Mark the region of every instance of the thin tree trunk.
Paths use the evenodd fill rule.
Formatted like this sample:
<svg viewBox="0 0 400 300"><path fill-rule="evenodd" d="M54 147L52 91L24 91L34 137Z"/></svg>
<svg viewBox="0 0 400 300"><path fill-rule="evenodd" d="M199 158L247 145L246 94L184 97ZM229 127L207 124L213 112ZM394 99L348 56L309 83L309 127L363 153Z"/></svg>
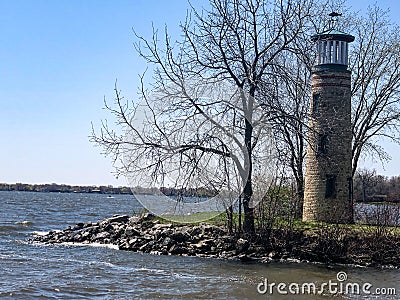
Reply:
<svg viewBox="0 0 400 300"><path fill-rule="evenodd" d="M299 176L296 180L296 205L295 218L297 219L301 219L302 217L303 210L304 196L304 180L302 175L302 173L300 178Z"/></svg>
<svg viewBox="0 0 400 300"><path fill-rule="evenodd" d="M243 198L243 202L244 220L243 229L245 233L252 234L255 232L254 221L254 209L250 207L249 206L251 198L250 194L246 194L246 191Z"/></svg>
<svg viewBox="0 0 400 300"><path fill-rule="evenodd" d="M240 234L242 230L242 198L243 197L239 196L239 206L238 215L239 213L238 218L238 233Z"/></svg>
<svg viewBox="0 0 400 300"><path fill-rule="evenodd" d="M228 219L228 227L229 233L232 233L233 231L233 207L231 204L227 209L226 211Z"/></svg>
<svg viewBox="0 0 400 300"><path fill-rule="evenodd" d="M252 183L252 138L253 126L246 117L245 124L245 143L247 151L248 157L248 166L245 166L248 168L248 172L246 181L243 193L243 207L244 215L243 232L250 234L254 234L255 230L254 223L254 208L250 208L250 202L252 198L253 194Z"/></svg>

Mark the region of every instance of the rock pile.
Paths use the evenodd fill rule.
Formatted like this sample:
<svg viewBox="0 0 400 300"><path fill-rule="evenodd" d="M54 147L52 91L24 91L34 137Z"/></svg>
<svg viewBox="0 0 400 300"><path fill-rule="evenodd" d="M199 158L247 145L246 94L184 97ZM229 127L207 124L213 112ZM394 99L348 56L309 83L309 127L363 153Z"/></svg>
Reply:
<svg viewBox="0 0 400 300"><path fill-rule="evenodd" d="M100 244L109 244L117 246L119 250L124 250L141 252L162 255L175 255L208 257L229 258L237 258L243 260L248 260L252 257L261 257L262 249L251 247L250 243L246 239L238 238L228 234L224 228L217 226L208 224L192 225L186 225L166 224L162 223L149 213L141 217L130 217L126 215L112 217L96 223L79 223L62 231L52 231L45 235L35 236L30 241L49 244L68 243L91 244L95 243Z"/></svg>
<svg viewBox="0 0 400 300"><path fill-rule="evenodd" d="M57 244L63 243L82 244L100 244L111 245L121 250L141 252L162 255L174 255L208 257L230 259L238 259L243 261L254 260L266 263L274 261L295 262L315 262L327 264L348 264L352 265L400 267L400 255L394 246L400 245L400 237L394 237L378 242L374 241L372 236L360 237L348 234L344 241L342 237L339 241L330 235L318 235L315 230L308 233L292 231L290 236L279 230L273 231L273 244L261 239L250 241L227 232L225 228L210 224L188 225L163 223L156 219L154 215L146 214L140 217L130 217L126 215L119 215L94 223L79 223L62 231L52 231L45 235L36 235L29 240L34 243Z"/></svg>

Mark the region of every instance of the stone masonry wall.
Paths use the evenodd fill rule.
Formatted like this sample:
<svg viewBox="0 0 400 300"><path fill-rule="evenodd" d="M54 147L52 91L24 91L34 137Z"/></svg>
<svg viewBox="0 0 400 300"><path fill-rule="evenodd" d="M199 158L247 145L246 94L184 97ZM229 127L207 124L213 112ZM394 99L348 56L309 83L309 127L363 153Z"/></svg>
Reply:
<svg viewBox="0 0 400 300"><path fill-rule="evenodd" d="M352 201L350 192L352 160L351 147L352 138L351 125L351 83L350 72L346 70L323 70L312 72L312 99L311 103L307 155L306 160L305 191L304 197L303 220L347 223L353 221L352 210ZM327 178L336 177L336 183L334 196L326 197ZM319 94L318 107L314 108L313 94ZM321 137L325 135L324 151L321 151Z"/></svg>

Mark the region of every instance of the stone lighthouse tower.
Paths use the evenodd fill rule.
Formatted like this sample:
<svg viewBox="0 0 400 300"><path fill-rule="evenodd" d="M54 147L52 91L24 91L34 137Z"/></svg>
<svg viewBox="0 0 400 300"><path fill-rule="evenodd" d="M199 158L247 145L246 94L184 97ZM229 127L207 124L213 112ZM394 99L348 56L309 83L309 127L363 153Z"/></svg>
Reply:
<svg viewBox="0 0 400 300"><path fill-rule="evenodd" d="M317 57L312 72L312 81L308 145L306 160L306 167L303 217L303 221L318 221L347 223L353 221L352 184L352 149L351 112L351 73L348 69L348 44L355 40L354 36L334 29L339 14L334 12L329 15L331 19L329 29L321 33L314 35L311 39L316 43Z"/></svg>

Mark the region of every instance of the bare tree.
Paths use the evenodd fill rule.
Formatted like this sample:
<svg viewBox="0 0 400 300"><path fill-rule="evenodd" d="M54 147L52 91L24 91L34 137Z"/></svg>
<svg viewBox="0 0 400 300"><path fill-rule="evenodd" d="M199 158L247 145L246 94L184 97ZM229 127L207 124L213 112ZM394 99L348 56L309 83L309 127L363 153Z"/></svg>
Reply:
<svg viewBox="0 0 400 300"><path fill-rule="evenodd" d="M210 0L210 9L199 12L194 9L182 26L183 40L173 44L166 30L161 43L156 30L150 40L138 35L137 52L154 67L151 95L142 87L142 96L146 112L140 117L140 107L127 105L116 90L116 107L107 106L116 117L118 125L124 125L130 133L130 139L117 133L104 122L99 133L93 132L92 140L103 147L106 153L114 154L117 159L124 154L123 165L117 170L122 173L148 174L156 183L161 184L173 173L174 183L189 186L197 182L216 181L211 184L219 190L230 187L224 184L237 174L240 178L241 196L243 200L244 219L243 230L249 233L254 232L253 178L262 167L269 158L270 132L268 124L271 116L264 108L262 98L273 96L259 93L259 86L271 83L276 71L278 57L293 48L295 39L302 33L313 0L276 1L254 0ZM135 125L140 118L145 126L139 128Z"/></svg>
<svg viewBox="0 0 400 300"><path fill-rule="evenodd" d="M367 202L367 195L371 197L371 192L376 184L374 179L376 176L376 171L374 170L363 169L356 171L355 178L355 188L361 191L361 196L362 202Z"/></svg>
<svg viewBox="0 0 400 300"><path fill-rule="evenodd" d="M400 142L399 130L400 126L400 37L399 26L390 23L387 12L383 11L377 7L370 7L367 17L353 17L356 39L351 50L350 62L352 74L352 115L353 146L352 150L353 156L353 177L357 169L360 157L367 154L382 161L391 159L380 143L384 138L396 143Z"/></svg>
<svg viewBox="0 0 400 300"><path fill-rule="evenodd" d="M296 185L295 214L297 218L301 217L303 199L304 195L304 164L306 151L308 112L311 83L310 68L302 62L296 53L288 53L282 63L285 67L286 72L282 73L274 78L276 99L273 104L269 105L278 115L274 120L274 132L277 140L276 141L277 152L280 153L279 158L280 162L289 168L289 172L294 178Z"/></svg>

